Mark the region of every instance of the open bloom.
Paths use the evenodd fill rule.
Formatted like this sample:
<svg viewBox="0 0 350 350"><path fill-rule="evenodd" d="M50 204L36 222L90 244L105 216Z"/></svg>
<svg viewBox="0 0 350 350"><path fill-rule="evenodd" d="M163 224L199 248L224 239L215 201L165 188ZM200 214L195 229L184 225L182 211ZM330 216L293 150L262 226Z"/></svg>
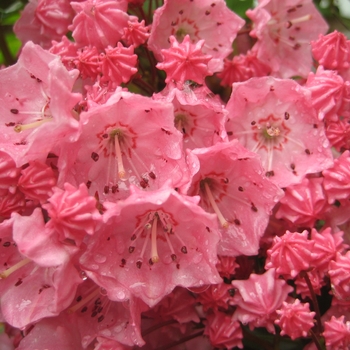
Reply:
<svg viewBox="0 0 350 350"><path fill-rule="evenodd" d="M194 44L202 40L206 40L203 49L203 54L210 55L214 58L210 62L209 69L212 71L220 71L223 66L223 59L232 52L232 42L236 37L237 33L245 22L233 12L228 9L224 0L198 0L190 1L184 0L178 1L166 0L163 6L157 9L154 14L151 34L148 43L150 48L154 53L157 59L161 62L162 56L161 50L169 48L170 44L168 39L172 34L180 43L187 34Z"/></svg>
<svg viewBox="0 0 350 350"><path fill-rule="evenodd" d="M136 296L152 307L177 286L188 287L202 286L206 284L219 283L221 279L216 269L217 255L216 247L220 237L215 216L207 213L197 205L200 198L183 196L166 186L156 191L142 191L133 186L131 195L126 199L115 204L115 215L111 215L109 220L103 228L89 239L87 250L80 259L81 266L95 282L107 290L110 299L117 300L125 300L130 295Z"/></svg>
<svg viewBox="0 0 350 350"><path fill-rule="evenodd" d="M196 169L188 194L201 196L200 204L206 211L216 213L219 222L222 239L218 248L219 255L236 256L243 254L250 255L257 254L259 247L259 241L267 225L270 213L274 206L283 195L283 191L263 175L263 170L257 155L249 151L239 144L237 140L226 143L218 143L212 147L196 149L188 153L188 159L191 169Z"/></svg>
<svg viewBox="0 0 350 350"><path fill-rule="evenodd" d="M286 2L278 0L259 0L258 6L252 10L247 10L247 16L252 20L254 25L250 35L259 39L252 49L257 51L257 57L264 63L271 67L274 76L285 78L296 76L306 77L311 68L312 64L311 48L309 42L316 39L320 33L324 35L329 27L311 0L293 1Z"/></svg>
<svg viewBox="0 0 350 350"><path fill-rule="evenodd" d="M233 84L232 93L227 105L227 109L229 113L226 128L229 138L236 138L248 149L260 155L267 175L270 179L281 187L285 187L291 184L300 182L306 174L323 170L333 165L329 143L325 135L323 125L319 123L315 111L311 105L310 92L292 80L278 79L271 77L263 77L259 78L253 78L246 82Z"/></svg>

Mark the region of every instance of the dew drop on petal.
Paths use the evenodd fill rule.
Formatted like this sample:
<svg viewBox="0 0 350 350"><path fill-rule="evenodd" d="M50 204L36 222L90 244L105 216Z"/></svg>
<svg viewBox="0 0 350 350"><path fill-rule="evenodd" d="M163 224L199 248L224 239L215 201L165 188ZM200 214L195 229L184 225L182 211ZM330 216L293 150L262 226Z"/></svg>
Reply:
<svg viewBox="0 0 350 350"><path fill-rule="evenodd" d="M87 280L88 277L87 276L85 272L86 271L80 271L80 276L84 281Z"/></svg>
<svg viewBox="0 0 350 350"><path fill-rule="evenodd" d="M96 254L95 256L94 254L94 258L93 256L95 262L98 263L104 263L107 259L105 255L100 254Z"/></svg>
<svg viewBox="0 0 350 350"><path fill-rule="evenodd" d="M124 300L126 296L124 292L121 290L119 291L117 291L116 295L119 300Z"/></svg>
<svg viewBox="0 0 350 350"><path fill-rule="evenodd" d="M103 288L100 289L100 294L104 296L108 295L107 294L107 290Z"/></svg>
<svg viewBox="0 0 350 350"><path fill-rule="evenodd" d="M199 252L194 255L192 260L194 264L197 264L201 262L203 257L202 253Z"/></svg>

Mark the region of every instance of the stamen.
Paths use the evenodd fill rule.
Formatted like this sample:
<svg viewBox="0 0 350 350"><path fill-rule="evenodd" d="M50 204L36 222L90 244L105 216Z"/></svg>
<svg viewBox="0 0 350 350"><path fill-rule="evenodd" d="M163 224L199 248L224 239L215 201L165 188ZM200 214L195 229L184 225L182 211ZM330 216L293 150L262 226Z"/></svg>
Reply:
<svg viewBox="0 0 350 350"><path fill-rule="evenodd" d="M118 134L117 133L114 137L115 150L117 159L118 171L118 175L121 180L126 180L126 174L123 162L121 150L119 142Z"/></svg>
<svg viewBox="0 0 350 350"><path fill-rule="evenodd" d="M30 262L31 262L31 260L27 258L26 258L22 260L8 269L0 273L0 279L4 279L6 278L14 272L20 268L24 266Z"/></svg>
<svg viewBox="0 0 350 350"><path fill-rule="evenodd" d="M46 118L32 123L26 124L18 124L14 126L14 131L18 133L19 133L25 130L35 128L40 126L45 123L49 121L52 121L52 118Z"/></svg>
<svg viewBox="0 0 350 350"><path fill-rule="evenodd" d="M151 242L152 240L151 253L151 259L153 263L155 263L159 262L159 256L157 250L157 229L158 219L158 215L157 212L154 216L152 225Z"/></svg>
<svg viewBox="0 0 350 350"><path fill-rule="evenodd" d="M272 19L266 24L271 25L284 25L288 28L290 28L292 25L307 21L308 21L313 17L309 14L297 18L286 21L287 22L276 20L277 19Z"/></svg>
<svg viewBox="0 0 350 350"><path fill-rule="evenodd" d="M223 228L227 228L229 225L229 224L225 218L223 216L219 208L216 203L212 193L206 181L204 181L204 185L208 198L213 209L217 215L220 222Z"/></svg>
<svg viewBox="0 0 350 350"><path fill-rule="evenodd" d="M70 313L73 313L79 309L84 305L86 304L96 296L100 293L100 289L99 287L94 290L87 296L81 300L75 305L67 310L69 314Z"/></svg>

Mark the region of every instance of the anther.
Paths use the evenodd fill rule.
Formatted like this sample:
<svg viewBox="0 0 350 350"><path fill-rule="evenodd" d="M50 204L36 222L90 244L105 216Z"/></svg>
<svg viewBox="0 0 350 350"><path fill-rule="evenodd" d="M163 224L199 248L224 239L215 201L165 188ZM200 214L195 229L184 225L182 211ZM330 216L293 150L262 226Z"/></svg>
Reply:
<svg viewBox="0 0 350 350"><path fill-rule="evenodd" d="M222 214L216 203L211 191L206 181L204 181L204 185L208 198L213 209L217 215L222 227L227 228L229 225L227 221Z"/></svg>
<svg viewBox="0 0 350 350"><path fill-rule="evenodd" d="M181 252L185 254L187 254L187 250L186 246L182 246L181 248Z"/></svg>
<svg viewBox="0 0 350 350"><path fill-rule="evenodd" d="M34 128L38 127L43 124L49 121L52 121L52 118L46 118L32 123L26 124L18 124L14 126L14 131L18 133L19 133L25 130Z"/></svg>

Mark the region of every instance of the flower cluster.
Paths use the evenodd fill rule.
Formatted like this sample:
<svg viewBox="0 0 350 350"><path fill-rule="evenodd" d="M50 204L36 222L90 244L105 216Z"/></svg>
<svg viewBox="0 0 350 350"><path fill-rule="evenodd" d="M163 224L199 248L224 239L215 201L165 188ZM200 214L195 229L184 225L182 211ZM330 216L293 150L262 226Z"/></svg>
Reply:
<svg viewBox="0 0 350 350"><path fill-rule="evenodd" d="M328 26L311 0L259 0L256 8L248 10L246 22L229 9L224 0L167 0L161 1L125 0L30 0L13 29L23 44L17 63L0 70L0 276L0 317L6 331L0 336L10 349L207 349L242 348L258 339L258 347L271 348L276 335L281 343L295 341L296 348L319 349L347 349L350 345L350 93L350 40L337 31L327 34Z"/></svg>

